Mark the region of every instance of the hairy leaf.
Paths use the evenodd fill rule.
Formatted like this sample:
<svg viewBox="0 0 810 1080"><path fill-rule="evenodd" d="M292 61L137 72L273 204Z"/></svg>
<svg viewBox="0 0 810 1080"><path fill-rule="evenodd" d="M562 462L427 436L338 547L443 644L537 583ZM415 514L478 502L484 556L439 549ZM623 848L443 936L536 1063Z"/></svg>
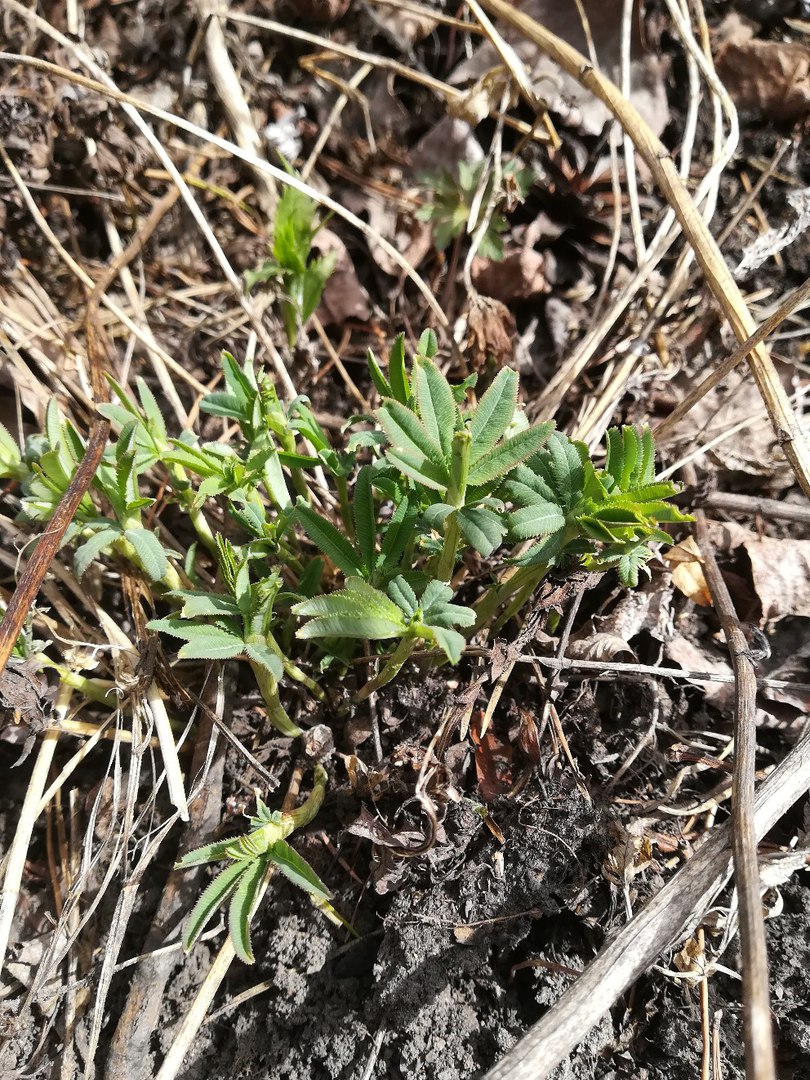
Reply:
<svg viewBox="0 0 810 1080"><path fill-rule="evenodd" d="M168 571L169 567L168 559L158 538L154 533L144 529L127 529L124 535L134 548L143 569L151 581L160 581Z"/></svg>
<svg viewBox="0 0 810 1080"><path fill-rule="evenodd" d="M346 575L358 575L363 572L357 554L348 540L333 524L302 502L299 502L296 508L296 515L306 533L321 552L325 555Z"/></svg>
<svg viewBox="0 0 810 1080"><path fill-rule="evenodd" d="M236 954L248 965L254 962L250 930L250 922L267 865L267 859L260 857L246 867L232 896L229 911L229 931Z"/></svg>
<svg viewBox="0 0 810 1080"><path fill-rule="evenodd" d="M284 669L281 660L275 652L266 645L259 642L249 642L245 648L245 652L248 658L268 671L276 680L281 679Z"/></svg>
<svg viewBox="0 0 810 1080"><path fill-rule="evenodd" d="M472 440L472 462L476 461L490 451L503 436L513 418L517 401L518 375L513 369L503 368L480 400L472 418L470 429Z"/></svg>
<svg viewBox="0 0 810 1080"><path fill-rule="evenodd" d="M458 519L460 532L466 542L475 550L485 558L492 554L501 544L505 530L505 526L501 519L493 512L483 508L467 507L458 511Z"/></svg>
<svg viewBox="0 0 810 1080"><path fill-rule="evenodd" d="M433 629L433 635L438 646L446 655L448 660L453 664L457 664L460 660L463 651L466 644L465 638L458 632L452 629L437 627Z"/></svg>
<svg viewBox="0 0 810 1080"><path fill-rule="evenodd" d="M111 525L109 528L105 528L95 533L76 550L73 562L76 579L81 580L92 562L100 555L102 551L113 543L121 536L121 530Z"/></svg>
<svg viewBox="0 0 810 1080"><path fill-rule="evenodd" d="M516 540L521 540L548 535L565 527L565 516L557 503L537 501L512 513L509 519L509 529L511 537Z"/></svg>
<svg viewBox="0 0 810 1080"><path fill-rule="evenodd" d="M446 458L438 440L434 439L412 411L395 400L388 399L377 412L379 422L389 439L394 450L417 458L423 458L438 468L446 471L447 465Z"/></svg>
<svg viewBox="0 0 810 1080"><path fill-rule="evenodd" d="M450 457L454 431L458 417L458 412L449 383L433 362L423 357L417 357L414 366L414 388L416 401L422 422L431 439L440 446L445 460Z"/></svg>
<svg viewBox="0 0 810 1080"><path fill-rule="evenodd" d="M269 855L270 859L289 880L313 896L323 901L327 901L331 899L332 894L310 866L287 842L282 840L275 843Z"/></svg>
<svg viewBox="0 0 810 1080"><path fill-rule="evenodd" d="M376 520L372 486L372 468L367 465L360 469L355 483L353 513L357 543L362 557L363 565L367 573L372 573L376 562Z"/></svg>
<svg viewBox="0 0 810 1080"><path fill-rule="evenodd" d="M404 334L398 334L395 339L389 355L388 379L390 383L393 399L405 406L410 398L410 388L405 368Z"/></svg>
<svg viewBox="0 0 810 1080"><path fill-rule="evenodd" d="M183 931L183 945L186 951L190 950L208 923L216 913L227 901L237 887L240 878L245 872L247 864L243 862L235 862L220 872L205 890L195 905Z"/></svg>
<svg viewBox="0 0 810 1080"><path fill-rule="evenodd" d="M482 485L507 474L518 464L535 454L548 439L553 429L553 423L549 422L527 429L504 441L475 462L470 469L469 480L470 485Z"/></svg>

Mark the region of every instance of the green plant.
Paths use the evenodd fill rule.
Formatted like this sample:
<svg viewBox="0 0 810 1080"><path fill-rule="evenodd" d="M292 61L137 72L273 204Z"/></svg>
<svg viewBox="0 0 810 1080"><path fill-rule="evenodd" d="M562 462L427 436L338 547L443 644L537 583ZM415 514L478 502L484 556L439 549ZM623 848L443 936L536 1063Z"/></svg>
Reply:
<svg viewBox="0 0 810 1080"><path fill-rule="evenodd" d="M310 618L297 634L300 639L321 639L342 638L376 640L399 639L399 644L377 677L369 681L356 696L360 701L395 677L420 641L437 646L451 663L459 663L466 640L454 627L471 627L476 619L472 609L452 603L452 589L436 580L429 581L418 596L404 576L398 576L389 583L386 594L359 578L349 577L343 590L304 601L293 607L293 613Z"/></svg>
<svg viewBox="0 0 810 1080"><path fill-rule="evenodd" d="M510 163L504 168L499 192L494 191L495 177L487 162L475 164L460 161L456 177L447 172L423 179L430 198L417 212L418 219L433 224L435 246L442 251L464 232L474 232L480 223L481 214L494 197L499 205L524 200L536 178L532 170ZM504 253L501 235L508 229L508 222L503 213L496 211L491 215L478 249L481 257L502 260Z"/></svg>
<svg viewBox="0 0 810 1080"><path fill-rule="evenodd" d="M320 702L327 696L317 681L318 670L347 671L361 648L380 649L379 668L355 694L360 701L391 681L422 646L430 652L430 663L459 663L471 634L493 632L524 607L549 571L579 564L598 572L615 568L623 585L634 586L657 544L669 542L662 525L690 520L668 502L677 485L654 480L654 445L649 431L627 427L608 431L605 467L597 466L585 446L553 431L553 423L529 424L518 401L518 375L503 368L475 401L476 377L452 385L437 365L437 337L426 330L409 367L402 334L395 340L385 366L369 353L369 372L382 401L372 415L351 417L337 440L321 426L306 398L282 404L267 372L223 354L224 387L202 399L202 411L237 423L238 435L227 443L201 441L191 430L171 436L151 390L139 379L136 398L111 379L114 400L100 409L118 432L67 534L77 577L105 556L126 560L146 580L163 609L146 626L180 642L179 661L238 659L249 668L261 694L270 723L288 739L302 733L282 699L287 679ZM260 801L247 838L205 846L182 861L182 867L226 857L231 863L203 895L190 922L185 941L190 945L214 912L228 900L236 950L250 959L249 917L271 862L325 904L326 889L285 842L289 832L311 819L323 798L324 775L318 772L311 801L289 815L271 814ZM79 433L51 402L43 434L29 439L22 455L9 434L0 427L0 474L21 486L23 519L46 523L71 481L84 449ZM105 702L113 684L86 678L36 652L35 661L56 671L63 685ZM167 550L141 515L146 508L157 518L172 514L172 531L186 547L181 555Z"/></svg>
<svg viewBox="0 0 810 1080"><path fill-rule="evenodd" d="M272 282L277 286L279 307L289 346L294 346L301 330L317 308L327 281L335 268L336 256L334 252L312 258L313 240L324 223L317 220L317 204L310 197L291 187L285 187L276 208L271 255L258 269L245 272L245 285L248 293L258 285Z"/></svg>
<svg viewBox="0 0 810 1080"><path fill-rule="evenodd" d="M316 815L323 801L327 779L326 773L321 765L316 765L313 789L309 797L300 807L287 813L270 810L257 795L257 814L250 819L251 830L246 836L205 845L188 853L175 865L178 870L228 859L230 864L217 875L198 900L184 928L182 945L189 951L217 911L230 901L228 923L235 952L245 963L252 964L254 960L251 938L251 922L271 868L275 868L296 885L308 893L321 905L328 905L331 893L307 862L285 840L291 833L309 823Z"/></svg>

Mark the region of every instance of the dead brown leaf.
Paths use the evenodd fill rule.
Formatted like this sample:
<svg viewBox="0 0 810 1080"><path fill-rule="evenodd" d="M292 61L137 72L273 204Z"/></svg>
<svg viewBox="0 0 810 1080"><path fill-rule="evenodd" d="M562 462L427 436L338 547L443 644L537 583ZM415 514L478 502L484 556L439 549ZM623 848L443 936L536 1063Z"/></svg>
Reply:
<svg viewBox="0 0 810 1080"><path fill-rule="evenodd" d="M372 313L368 294L359 281L351 258L343 241L331 230L324 228L318 232L313 243L315 248L322 254L332 252L336 254L335 268L326 283L317 315L325 326L343 326L347 320L367 321Z"/></svg>
<svg viewBox="0 0 810 1080"><path fill-rule="evenodd" d="M467 317L467 347L473 368L480 371L492 359L498 368L509 363L513 355L513 338L516 331L514 319L510 311L499 300L476 294L471 297Z"/></svg>
<svg viewBox="0 0 810 1080"><path fill-rule="evenodd" d="M715 38L715 67L737 107L780 124L793 124L810 115L810 48L800 43L756 39L754 28L735 13L731 13L721 24Z"/></svg>
<svg viewBox="0 0 810 1080"><path fill-rule="evenodd" d="M712 607L712 601L702 567L703 559L699 548L694 538L690 536L664 553L664 560L670 565L672 572L672 582L677 589L699 606Z"/></svg>
<svg viewBox="0 0 810 1080"><path fill-rule="evenodd" d="M475 286L482 294L507 304L514 301L526 300L548 293L550 289L545 277L545 256L531 247L526 247L509 253L500 261L476 257L472 264L472 279Z"/></svg>

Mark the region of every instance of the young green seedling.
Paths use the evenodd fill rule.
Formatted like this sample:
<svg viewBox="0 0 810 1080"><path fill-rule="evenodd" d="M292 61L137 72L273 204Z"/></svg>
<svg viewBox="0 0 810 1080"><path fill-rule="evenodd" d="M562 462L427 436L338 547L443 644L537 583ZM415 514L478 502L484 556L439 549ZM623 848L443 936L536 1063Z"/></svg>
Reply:
<svg viewBox="0 0 810 1080"><path fill-rule="evenodd" d="M217 537L220 569L229 594L190 590L175 590L168 596L182 605L177 615L151 620L147 627L186 641L177 654L179 659L227 660L242 657L248 661L265 702L268 717L279 732L286 736L295 737L301 734L300 728L292 721L280 700L278 683L285 671L297 678L299 670L291 661L287 662L273 635L274 603L281 586L280 574L276 571L256 582L251 582L250 565L253 554L250 544L238 552L227 539ZM301 681L314 686L301 672Z"/></svg>
<svg viewBox="0 0 810 1080"><path fill-rule="evenodd" d="M316 815L323 801L327 779L326 771L316 763L313 789L307 800L298 808L287 813L271 811L257 795L257 814L250 819L251 830L246 836L206 845L186 854L176 865L177 870L228 859L230 863L211 883L198 900L184 928L183 945L188 952L219 909L230 901L228 922L231 938L237 955L248 965L254 962L251 934L251 925L262 889L271 868L275 868L296 885L312 896L319 905L329 906L331 893L312 868L285 840L292 832L307 825Z"/></svg>
<svg viewBox="0 0 810 1080"><path fill-rule="evenodd" d="M327 281L335 268L336 256L334 252L312 258L312 244L317 233L325 222L317 221L317 203L306 195L290 187L285 187L276 208L271 256L256 270L245 273L245 282L248 293L260 283L275 282L279 291L279 306L289 345L294 346L300 332L317 308Z"/></svg>

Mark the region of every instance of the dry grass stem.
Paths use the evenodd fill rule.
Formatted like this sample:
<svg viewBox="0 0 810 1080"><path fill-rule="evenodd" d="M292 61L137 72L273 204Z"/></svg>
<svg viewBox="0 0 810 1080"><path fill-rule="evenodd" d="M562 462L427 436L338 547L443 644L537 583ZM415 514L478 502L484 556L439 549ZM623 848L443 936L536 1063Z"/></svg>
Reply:
<svg viewBox="0 0 810 1080"><path fill-rule="evenodd" d="M694 201L684 186L666 149L636 110L610 81L594 69L579 52L503 0L483 0L484 6L515 27L603 102L630 135L691 244L717 302L740 341L745 341L756 329L738 286L705 222L697 211ZM748 361L778 439L803 490L810 496L810 456L804 435L767 350L760 344L749 353Z"/></svg>

